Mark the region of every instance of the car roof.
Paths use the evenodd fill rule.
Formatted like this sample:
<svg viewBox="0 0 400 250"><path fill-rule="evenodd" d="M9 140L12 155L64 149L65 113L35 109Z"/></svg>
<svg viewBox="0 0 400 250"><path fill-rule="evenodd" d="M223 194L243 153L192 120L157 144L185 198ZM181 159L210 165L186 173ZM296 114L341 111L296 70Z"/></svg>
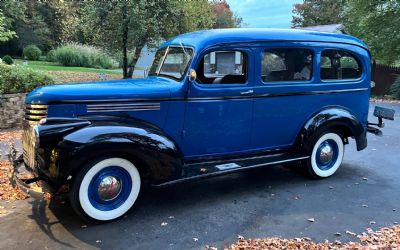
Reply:
<svg viewBox="0 0 400 250"><path fill-rule="evenodd" d="M203 30L179 35L164 43L161 47L172 45L182 45L194 47L196 51L207 47L219 44L232 43L273 42L274 41L291 42L305 42L309 41L316 42L341 43L355 45L364 48L368 51L368 47L364 42L357 38L344 34L321 32L298 29L285 29L253 28L238 28L234 29L223 29Z"/></svg>

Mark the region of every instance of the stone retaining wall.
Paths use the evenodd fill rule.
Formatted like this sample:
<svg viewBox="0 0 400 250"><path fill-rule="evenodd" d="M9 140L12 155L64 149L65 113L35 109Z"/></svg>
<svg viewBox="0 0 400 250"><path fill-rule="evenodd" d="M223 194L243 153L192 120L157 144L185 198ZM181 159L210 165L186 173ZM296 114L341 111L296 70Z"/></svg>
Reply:
<svg viewBox="0 0 400 250"><path fill-rule="evenodd" d="M0 129L18 128L22 128L22 121L24 113L24 105L26 93L19 93L15 94L8 94L0 95Z"/></svg>

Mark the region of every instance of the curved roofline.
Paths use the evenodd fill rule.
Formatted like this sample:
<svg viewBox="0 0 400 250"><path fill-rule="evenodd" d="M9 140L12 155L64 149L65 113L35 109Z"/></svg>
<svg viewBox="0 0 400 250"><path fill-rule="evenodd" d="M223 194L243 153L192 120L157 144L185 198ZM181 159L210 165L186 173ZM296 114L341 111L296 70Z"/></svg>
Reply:
<svg viewBox="0 0 400 250"><path fill-rule="evenodd" d="M369 51L368 47L364 42L359 39L349 35L298 29L281 29L259 28L237 28L233 29L224 29L204 30L187 33L179 35L164 43L161 47L164 47L170 45L177 45L182 44L186 46L192 46L197 50L218 44L229 43L240 43L263 42L316 42L339 43L355 45L365 49Z"/></svg>

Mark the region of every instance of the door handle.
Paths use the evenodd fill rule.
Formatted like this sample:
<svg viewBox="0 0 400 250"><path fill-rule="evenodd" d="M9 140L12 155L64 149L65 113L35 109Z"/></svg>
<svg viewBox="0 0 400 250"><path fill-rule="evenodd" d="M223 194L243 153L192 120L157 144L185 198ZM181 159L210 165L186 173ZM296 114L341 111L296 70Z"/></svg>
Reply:
<svg viewBox="0 0 400 250"><path fill-rule="evenodd" d="M240 92L241 95L249 95L253 93L255 91L251 90L247 90L249 91Z"/></svg>

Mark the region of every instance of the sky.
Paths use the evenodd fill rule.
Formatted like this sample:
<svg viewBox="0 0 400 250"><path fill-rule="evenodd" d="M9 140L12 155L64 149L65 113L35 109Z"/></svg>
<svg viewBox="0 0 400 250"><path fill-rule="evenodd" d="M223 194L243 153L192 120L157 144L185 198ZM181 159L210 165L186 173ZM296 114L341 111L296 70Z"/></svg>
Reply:
<svg viewBox="0 0 400 250"><path fill-rule="evenodd" d="M302 0L227 0L230 6L233 11L238 13L243 19L244 23L250 28L290 28L291 24L293 4L298 3L302 3Z"/></svg>

